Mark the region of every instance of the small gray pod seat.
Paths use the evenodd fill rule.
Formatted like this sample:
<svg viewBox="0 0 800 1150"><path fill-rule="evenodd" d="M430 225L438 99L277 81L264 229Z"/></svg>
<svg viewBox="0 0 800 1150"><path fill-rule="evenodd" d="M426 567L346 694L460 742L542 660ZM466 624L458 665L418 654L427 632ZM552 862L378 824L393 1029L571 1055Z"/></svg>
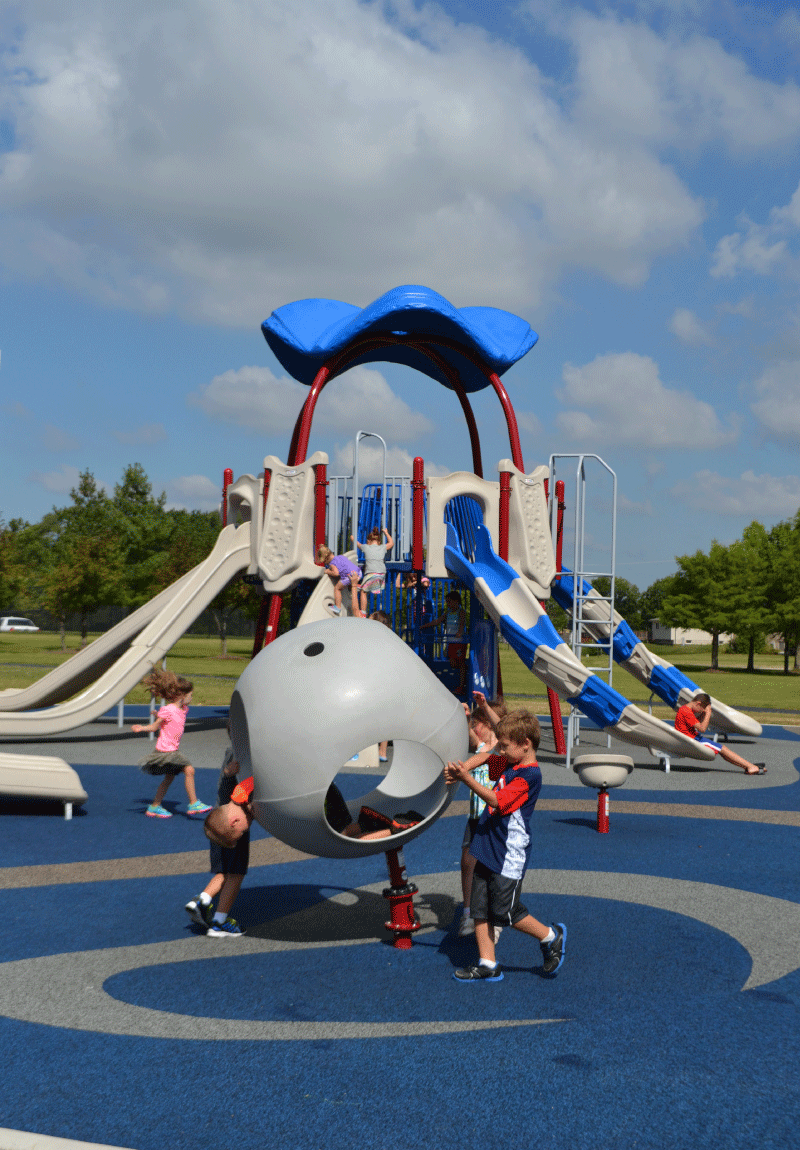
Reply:
<svg viewBox="0 0 800 1150"><path fill-rule="evenodd" d="M321 621L288 632L261 651L241 675L234 690L230 710L234 751L241 765L240 777L254 776L253 806L256 819L266 830L290 846L310 854L334 858L361 857L400 847L426 829L448 806L454 787L444 784L443 763L468 755L468 728L463 707L408 645L381 623L356 617ZM392 766L379 785L347 804L355 819L362 804L390 816L413 809L424 817L420 823L385 840L350 839L334 831L324 815L327 790L341 768L354 754L384 739L393 740Z"/></svg>

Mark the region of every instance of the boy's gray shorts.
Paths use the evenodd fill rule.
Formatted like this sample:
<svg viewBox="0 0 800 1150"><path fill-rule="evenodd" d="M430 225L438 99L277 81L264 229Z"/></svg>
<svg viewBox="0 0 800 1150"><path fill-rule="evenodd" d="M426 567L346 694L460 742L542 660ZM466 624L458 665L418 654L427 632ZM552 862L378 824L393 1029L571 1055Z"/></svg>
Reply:
<svg viewBox="0 0 800 1150"><path fill-rule="evenodd" d="M178 752L163 752L153 751L138 762L141 770L148 775L159 776L182 773L185 767L191 765L191 761Z"/></svg>
<svg viewBox="0 0 800 1150"><path fill-rule="evenodd" d="M520 900L522 877L518 879L510 878L492 872L478 860L475 869L470 897L470 915L474 920L483 919L494 925L511 926L527 916L529 912Z"/></svg>

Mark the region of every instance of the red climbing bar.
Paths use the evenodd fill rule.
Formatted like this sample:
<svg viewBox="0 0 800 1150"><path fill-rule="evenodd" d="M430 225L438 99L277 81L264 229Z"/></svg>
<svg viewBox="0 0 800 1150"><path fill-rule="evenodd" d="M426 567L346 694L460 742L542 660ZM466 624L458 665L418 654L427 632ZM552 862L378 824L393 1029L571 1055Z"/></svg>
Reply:
<svg viewBox="0 0 800 1150"><path fill-rule="evenodd" d="M509 555L509 520L511 485L511 473L503 471L500 475L498 542L498 556L507 562Z"/></svg>
<svg viewBox="0 0 800 1150"><path fill-rule="evenodd" d="M227 489L233 481L233 471L229 468L225 468L223 474L222 501L222 523L223 527L227 526L228 520Z"/></svg>

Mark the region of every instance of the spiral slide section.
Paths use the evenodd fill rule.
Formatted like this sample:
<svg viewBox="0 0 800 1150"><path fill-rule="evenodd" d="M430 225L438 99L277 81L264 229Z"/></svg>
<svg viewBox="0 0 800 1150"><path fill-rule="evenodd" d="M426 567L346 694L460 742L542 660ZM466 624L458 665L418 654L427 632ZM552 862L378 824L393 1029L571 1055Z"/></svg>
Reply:
<svg viewBox="0 0 800 1150"><path fill-rule="evenodd" d="M708 747L678 732L671 726L639 709L582 664L560 637L536 598L514 569L493 551L490 534L484 524L477 528L474 561L463 555L455 529L448 523L445 562L449 571L474 591L502 634L524 662L544 683L570 702L599 727L627 742L664 751L671 755L711 761L715 754Z"/></svg>
<svg viewBox="0 0 800 1150"><path fill-rule="evenodd" d="M613 629L612 650L615 661L662 699L676 709L690 702L702 689L671 663L650 651L636 636L625 620L615 611L613 615ZM584 629L595 639L607 644L610 629L608 601L601 598L588 581L583 580L582 620ZM711 729L716 732L738 734L756 737L762 735L762 726L754 719L712 697ZM565 568L552 584L552 595L566 612L573 612L575 576Z"/></svg>
<svg viewBox="0 0 800 1150"><path fill-rule="evenodd" d="M238 527L230 526L223 528L210 555L170 589L175 593L153 600L161 603L160 608L111 666L82 695L44 710L0 713L0 738L37 737L58 734L94 720L122 699L167 652L215 597L237 573L248 566L250 557L250 523Z"/></svg>

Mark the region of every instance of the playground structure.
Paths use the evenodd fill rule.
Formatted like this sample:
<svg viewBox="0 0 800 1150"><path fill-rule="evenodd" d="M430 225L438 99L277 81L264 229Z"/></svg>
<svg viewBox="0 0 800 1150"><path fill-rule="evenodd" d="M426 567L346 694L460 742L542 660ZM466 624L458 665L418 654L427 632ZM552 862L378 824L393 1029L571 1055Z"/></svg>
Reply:
<svg viewBox="0 0 800 1150"><path fill-rule="evenodd" d="M261 327L280 364L310 389L296 422L286 461L267 455L260 475L224 476L223 527L212 553L187 575L32 687L0 693L0 738L55 735L96 719L116 704L168 650L221 589L238 573L262 589L264 597L254 643L254 661L239 681L232 705L235 727L248 731L247 745L237 748L256 776L255 807L264 826L300 850L343 858L387 849L385 844L343 838L324 819L324 792L345 761L382 737L395 740L393 766L371 797L388 813L409 805L422 812L423 822L391 840L398 848L440 816L451 797L440 781L442 762L465 753L467 732L462 709L425 663L437 667L433 636L421 632L427 616L423 575L441 592L441 581L457 579L470 595L470 689L499 692L498 631L548 687L556 748L565 751L558 695L596 725L626 741L674 756L711 760L714 752L636 707L586 667L555 630L540 602L552 593L563 607L578 613L582 626L654 692L676 707L700 689L640 643L617 613L580 575L560 569L554 545L558 505L547 465L525 471L516 417L500 376L532 348L538 338L523 319L492 308L455 308L431 289L406 285L389 292L364 310L331 300L304 300L278 308ZM330 483L325 453L307 454L315 406L324 387L352 366L384 360L412 366L455 393L467 423L473 469L425 479L423 459L415 459L412 477L390 477L359 492L357 456L350 496ZM389 526L396 538L384 597L396 623L402 613L405 642L377 624L331 616L332 584L313 558L320 542L344 550L352 533L363 539L372 526ZM294 778L286 765L286 732L276 720L280 710L290 713L289 729L307 734L309 722L291 714L292 699L302 699L304 713L319 702L302 686L317 660L301 652L314 643L335 646L343 663L366 660L365 644L385 653L377 671L352 687L360 702L355 710L335 695L316 717L322 728L313 779ZM480 440L468 393L492 386L509 430L510 457L498 461L496 481L484 477ZM760 725L714 700L715 729L759 735ZM299 682L288 697L280 696L283 660L299 659ZM293 629L274 648L282 604L288 594ZM441 720L442 737L421 721L426 711L448 710L456 717ZM396 579L406 573L416 575L418 594L399 596ZM249 684L264 666L271 668L255 694ZM387 663L403 670L386 674Z"/></svg>

